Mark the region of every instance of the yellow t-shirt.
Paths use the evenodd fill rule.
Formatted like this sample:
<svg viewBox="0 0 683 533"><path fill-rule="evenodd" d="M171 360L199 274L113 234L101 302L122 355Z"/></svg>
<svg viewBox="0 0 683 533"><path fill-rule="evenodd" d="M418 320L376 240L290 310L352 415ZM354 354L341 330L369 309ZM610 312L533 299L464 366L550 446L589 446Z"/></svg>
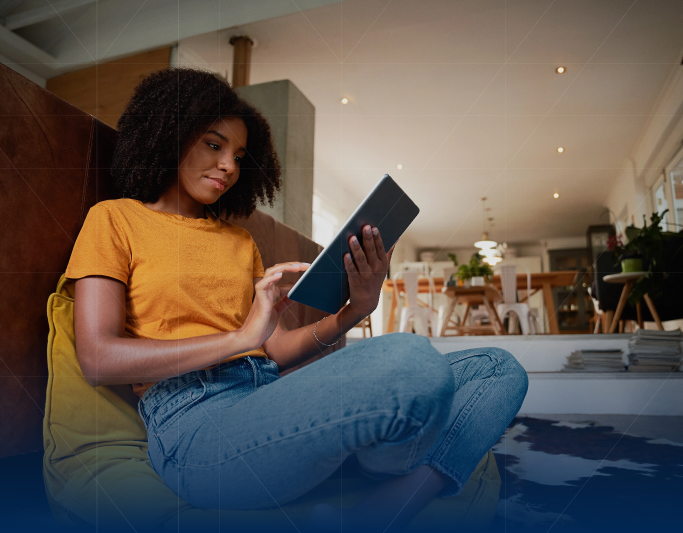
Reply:
<svg viewBox="0 0 683 533"><path fill-rule="evenodd" d="M195 219L149 209L139 200L124 198L99 202L90 209L74 246L64 277L75 279L96 274L111 277L126 283L126 301L127 313L125 331L126 337L174 340L236 330L242 326L251 308L253 296L253 279L264 275L262 260L256 245L248 231L209 214L207 219ZM249 355L268 357L261 348L229 357L226 361ZM153 383L135 383L132 389L140 398Z"/></svg>

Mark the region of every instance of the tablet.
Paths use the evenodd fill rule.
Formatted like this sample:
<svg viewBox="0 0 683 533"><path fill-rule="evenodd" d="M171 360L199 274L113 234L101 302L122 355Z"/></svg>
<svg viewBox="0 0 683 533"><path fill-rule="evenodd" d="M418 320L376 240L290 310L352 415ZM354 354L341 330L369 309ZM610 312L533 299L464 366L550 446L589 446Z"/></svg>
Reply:
<svg viewBox="0 0 683 533"><path fill-rule="evenodd" d="M344 255L350 251L348 241L353 234L363 246L362 227L368 224L378 229L386 251L391 248L419 213L419 209L389 175L385 174L346 222L327 247L322 251L289 292L289 299L332 314L336 313L345 305L349 298L349 285L343 259Z"/></svg>

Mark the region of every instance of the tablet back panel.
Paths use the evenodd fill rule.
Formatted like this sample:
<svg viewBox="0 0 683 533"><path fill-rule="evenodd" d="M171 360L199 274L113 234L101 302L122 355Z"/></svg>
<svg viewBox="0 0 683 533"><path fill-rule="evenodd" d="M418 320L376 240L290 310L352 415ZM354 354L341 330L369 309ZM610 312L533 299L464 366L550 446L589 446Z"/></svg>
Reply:
<svg viewBox="0 0 683 533"><path fill-rule="evenodd" d="M346 222L340 231L322 252L289 292L289 299L332 314L337 313L349 299L349 289L348 278L343 261L343 255L349 251L348 239L355 234L362 246L363 240L360 228L367 224L378 228L386 251L395 243L419 213L419 209L389 175L385 174L375 187Z"/></svg>

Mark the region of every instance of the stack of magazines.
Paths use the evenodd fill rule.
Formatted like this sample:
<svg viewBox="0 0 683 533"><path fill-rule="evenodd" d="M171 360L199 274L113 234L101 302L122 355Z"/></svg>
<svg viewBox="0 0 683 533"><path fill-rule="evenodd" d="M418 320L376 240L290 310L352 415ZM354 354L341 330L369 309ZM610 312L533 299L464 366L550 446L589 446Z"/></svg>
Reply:
<svg viewBox="0 0 683 533"><path fill-rule="evenodd" d="M629 371L671 372L679 366L683 357L681 350L681 341L683 341L683 330L666 331L638 329L629 342Z"/></svg>
<svg viewBox="0 0 683 533"><path fill-rule="evenodd" d="M622 349L590 349L588 350L579 350L572 352L564 366L563 371L568 372L622 372L628 369L628 361L623 353Z"/></svg>

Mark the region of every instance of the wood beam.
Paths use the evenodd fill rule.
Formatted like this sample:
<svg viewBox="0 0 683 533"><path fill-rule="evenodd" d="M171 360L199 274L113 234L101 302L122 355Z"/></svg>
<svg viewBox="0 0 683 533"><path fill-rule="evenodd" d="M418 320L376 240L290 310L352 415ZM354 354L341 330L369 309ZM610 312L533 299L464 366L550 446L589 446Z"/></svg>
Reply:
<svg viewBox="0 0 683 533"><path fill-rule="evenodd" d="M66 12L95 2L97 0L62 0L51 2L49 5L12 14L5 17L4 26L8 29L12 30L31 25L54 18Z"/></svg>
<svg viewBox="0 0 683 533"><path fill-rule="evenodd" d="M34 72L44 77L48 77L56 72L56 58L36 46L13 32L1 26L0 27L0 45L3 50L3 55Z"/></svg>
<svg viewBox="0 0 683 533"><path fill-rule="evenodd" d="M232 87L239 87L249 85L250 75L251 50L254 42L247 36L235 36L230 39L230 44L234 46Z"/></svg>

